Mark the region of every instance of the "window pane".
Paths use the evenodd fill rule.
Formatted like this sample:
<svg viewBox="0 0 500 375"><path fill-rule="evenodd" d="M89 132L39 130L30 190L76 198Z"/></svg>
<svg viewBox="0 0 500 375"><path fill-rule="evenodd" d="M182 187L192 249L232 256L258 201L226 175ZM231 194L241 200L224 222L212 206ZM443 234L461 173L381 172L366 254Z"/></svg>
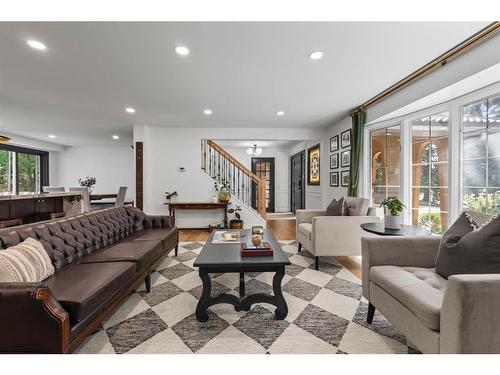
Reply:
<svg viewBox="0 0 500 375"><path fill-rule="evenodd" d="M490 158L488 161L488 188L496 188L500 189L500 158Z"/></svg>
<svg viewBox="0 0 500 375"><path fill-rule="evenodd" d="M463 159L482 158L486 158L486 135L485 131L480 133L468 133L463 136ZM500 149L500 137L497 141Z"/></svg>
<svg viewBox="0 0 500 375"><path fill-rule="evenodd" d="M18 178L19 194L28 193L40 192L40 156L31 154L17 153L18 171Z"/></svg>
<svg viewBox="0 0 500 375"><path fill-rule="evenodd" d="M478 130L486 129L487 119L487 101L481 101L465 106L463 109L463 126L464 132L468 132Z"/></svg>
<svg viewBox="0 0 500 375"><path fill-rule="evenodd" d="M400 126L394 126L387 128L381 129L371 132L371 165L372 203L379 204L388 196L399 196L400 174Z"/></svg>
<svg viewBox="0 0 500 375"><path fill-rule="evenodd" d="M474 189L468 188L463 190L463 209L467 211L475 212L479 213L486 212L486 189L478 188Z"/></svg>
<svg viewBox="0 0 500 375"><path fill-rule="evenodd" d="M490 131L488 134L488 151L489 157L493 157L500 156L500 131Z"/></svg>
<svg viewBox="0 0 500 375"><path fill-rule="evenodd" d="M500 128L500 96L498 96L488 100L488 126L490 129L493 128Z"/></svg>
<svg viewBox="0 0 500 375"><path fill-rule="evenodd" d="M478 160L466 161L463 162L463 183L464 187L486 187L486 159L476 159Z"/></svg>
<svg viewBox="0 0 500 375"><path fill-rule="evenodd" d="M5 150L0 150L0 194L14 194L13 171L13 152Z"/></svg>

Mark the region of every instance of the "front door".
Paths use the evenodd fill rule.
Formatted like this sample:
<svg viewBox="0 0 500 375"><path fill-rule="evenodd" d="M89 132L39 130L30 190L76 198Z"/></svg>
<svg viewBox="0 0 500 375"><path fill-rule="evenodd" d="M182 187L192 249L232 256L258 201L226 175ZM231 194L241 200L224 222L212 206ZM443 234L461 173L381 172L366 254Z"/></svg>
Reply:
<svg viewBox="0 0 500 375"><path fill-rule="evenodd" d="M297 209L305 209L305 177L304 179L305 171L305 151L299 152L301 153L296 154L291 157L291 210L294 214Z"/></svg>
<svg viewBox="0 0 500 375"><path fill-rule="evenodd" d="M264 177L266 182L266 212L275 212L275 184L274 180L275 172L274 174L275 158L252 158L252 172L260 177ZM256 210L256 185L252 183L252 205Z"/></svg>

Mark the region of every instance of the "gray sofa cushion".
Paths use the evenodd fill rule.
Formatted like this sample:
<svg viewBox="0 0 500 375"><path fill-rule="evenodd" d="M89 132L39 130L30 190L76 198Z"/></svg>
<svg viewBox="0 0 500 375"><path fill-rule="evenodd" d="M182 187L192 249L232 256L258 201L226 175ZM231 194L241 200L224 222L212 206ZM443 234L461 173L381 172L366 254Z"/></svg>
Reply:
<svg viewBox="0 0 500 375"><path fill-rule="evenodd" d="M425 325L429 328L436 331L440 330L440 316L447 280L436 273L434 269L414 267L382 266L375 266L370 268L370 280L396 299L414 313L417 318Z"/></svg>
<svg viewBox="0 0 500 375"><path fill-rule="evenodd" d="M344 197L343 197L338 200L334 199L332 201L328 206L326 210L326 215L329 216L344 216L345 212L347 212L347 208L346 203Z"/></svg>
<svg viewBox="0 0 500 375"><path fill-rule="evenodd" d="M443 236L436 259L436 271L442 276L446 278L452 275L461 274L493 274L500 273L500 216L494 218L481 227L466 213L462 213L456 221Z"/></svg>

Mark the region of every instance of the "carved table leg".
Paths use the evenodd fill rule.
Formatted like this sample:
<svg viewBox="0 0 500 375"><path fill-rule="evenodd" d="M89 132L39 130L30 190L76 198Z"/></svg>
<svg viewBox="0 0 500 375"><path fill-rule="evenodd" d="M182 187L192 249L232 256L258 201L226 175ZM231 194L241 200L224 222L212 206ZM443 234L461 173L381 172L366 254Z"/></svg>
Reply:
<svg viewBox="0 0 500 375"><path fill-rule="evenodd" d="M203 283L203 287L202 294L199 300L197 305L195 314L198 321L202 322L206 322L209 317L206 311L210 304L211 284L211 280L209 274L200 268L199 275Z"/></svg>
<svg viewBox="0 0 500 375"><path fill-rule="evenodd" d="M281 267L276 273L273 279L273 289L276 305L275 315L277 320L283 320L287 316L288 312L288 307L286 302L282 293L281 286L282 280L285 274L285 268Z"/></svg>

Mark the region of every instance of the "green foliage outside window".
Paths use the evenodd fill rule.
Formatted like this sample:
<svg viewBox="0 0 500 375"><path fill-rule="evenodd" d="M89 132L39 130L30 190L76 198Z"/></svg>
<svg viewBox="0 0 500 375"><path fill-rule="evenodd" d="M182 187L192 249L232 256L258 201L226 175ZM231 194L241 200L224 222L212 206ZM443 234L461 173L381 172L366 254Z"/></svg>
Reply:
<svg viewBox="0 0 500 375"><path fill-rule="evenodd" d="M500 190L493 193L486 193L486 190L484 190L478 194L472 194L464 195L463 202L463 209L467 211L481 213L500 214Z"/></svg>

